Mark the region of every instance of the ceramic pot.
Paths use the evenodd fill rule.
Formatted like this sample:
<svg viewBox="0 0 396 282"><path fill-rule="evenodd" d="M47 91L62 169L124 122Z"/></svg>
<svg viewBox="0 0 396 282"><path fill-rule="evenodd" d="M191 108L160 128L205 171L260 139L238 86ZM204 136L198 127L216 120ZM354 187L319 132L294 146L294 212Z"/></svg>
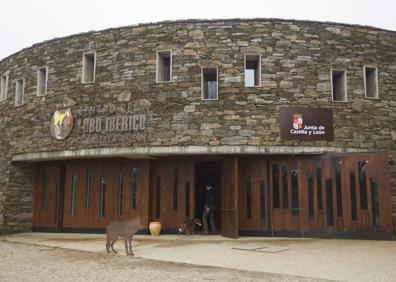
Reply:
<svg viewBox="0 0 396 282"><path fill-rule="evenodd" d="M159 236L159 235L161 231L162 226L160 222L150 222L149 227L150 232L152 236Z"/></svg>

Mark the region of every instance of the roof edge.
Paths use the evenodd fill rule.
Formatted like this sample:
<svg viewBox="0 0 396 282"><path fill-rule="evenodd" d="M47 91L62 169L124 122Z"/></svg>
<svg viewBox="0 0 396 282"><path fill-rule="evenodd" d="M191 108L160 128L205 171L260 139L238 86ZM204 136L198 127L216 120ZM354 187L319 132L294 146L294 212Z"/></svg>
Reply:
<svg viewBox="0 0 396 282"><path fill-rule="evenodd" d="M204 23L227 22L241 22L264 21L270 21L282 23L288 22L293 23L298 23L325 24L329 25L351 27L364 28L378 31L396 33L396 31L381 28L367 25L352 24L327 21L304 20L294 19L268 18L230 18L226 19L189 19L171 20L167 20L155 22L151 22L128 25L116 27L112 27L100 30L94 30L57 37L39 42L32 45L24 48L18 51L7 56L0 60L0 64L2 63L11 57L20 53L44 44L49 43L53 41L87 35L125 29L128 28L144 27L165 24L195 23Z"/></svg>
<svg viewBox="0 0 396 282"><path fill-rule="evenodd" d="M12 162L33 162L57 160L79 159L88 158L105 158L116 157L139 158L143 158L161 156L190 155L247 155L260 154L283 155L298 154L307 155L337 153L345 153L366 152L368 151L363 149L349 148L319 147L297 146L247 146L243 145L239 146L223 145L225 146L172 146L150 147L134 147L112 148L99 148L55 151L39 152L17 154L12 157Z"/></svg>

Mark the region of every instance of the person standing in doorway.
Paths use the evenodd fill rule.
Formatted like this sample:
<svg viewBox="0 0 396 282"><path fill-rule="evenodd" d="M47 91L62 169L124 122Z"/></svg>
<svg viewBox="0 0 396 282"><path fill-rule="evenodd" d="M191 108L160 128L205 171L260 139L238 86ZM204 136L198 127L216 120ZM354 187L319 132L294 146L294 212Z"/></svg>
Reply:
<svg viewBox="0 0 396 282"><path fill-rule="evenodd" d="M215 215L216 202L215 197L215 192L213 187L210 182L206 182L205 187L205 202L203 214L202 219L203 224L204 234L208 234L208 216L209 218L211 228L211 231L215 233L216 232Z"/></svg>

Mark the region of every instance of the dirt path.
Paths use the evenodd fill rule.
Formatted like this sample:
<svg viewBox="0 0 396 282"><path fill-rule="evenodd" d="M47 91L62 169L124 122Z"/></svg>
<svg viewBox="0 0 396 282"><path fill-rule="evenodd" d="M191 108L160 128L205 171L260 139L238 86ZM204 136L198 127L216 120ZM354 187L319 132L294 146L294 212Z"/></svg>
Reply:
<svg viewBox="0 0 396 282"><path fill-rule="evenodd" d="M317 279L275 274L251 272L223 268L198 266L122 256L78 251L16 243L0 241L0 281L115 281L204 281L209 280L220 281L318 281Z"/></svg>

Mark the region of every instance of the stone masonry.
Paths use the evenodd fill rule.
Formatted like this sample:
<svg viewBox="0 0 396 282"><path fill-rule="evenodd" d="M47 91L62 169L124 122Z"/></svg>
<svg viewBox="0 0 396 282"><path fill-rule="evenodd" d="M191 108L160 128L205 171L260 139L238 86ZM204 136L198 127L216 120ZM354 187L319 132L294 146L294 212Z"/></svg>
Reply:
<svg viewBox="0 0 396 282"><path fill-rule="evenodd" d="M396 216L396 32L369 27L327 23L271 19L260 19L236 20L197 20L153 23L74 35L42 42L20 51L0 61L0 76L9 71L7 100L0 102L0 232L14 232L31 229L34 163L14 162L20 155L31 153L73 151L88 149L129 148L133 151L148 148L198 147L210 150L214 148L282 148L283 153L294 153L290 148L299 147L314 151L321 147L321 152L344 151L387 151L389 156L393 210ZM334 141L284 141L279 138L279 106L331 107L334 111ZM121 134L108 138L83 131L81 121L94 106L111 105L125 112L125 105L139 106L131 112L147 114L147 128L143 138L122 138ZM65 141L57 141L50 137L49 126L51 116L56 109L72 108L76 122L74 130ZM203 101L201 97L201 67L218 67L218 101ZM244 54L261 54L261 87L246 88L244 84ZM160 50L172 50L172 82L156 84L156 52ZM347 102L333 102L331 95L331 68L347 70ZM379 100L364 98L363 69L364 65L378 67ZM81 84L83 52L96 52L96 74L94 83ZM48 65L48 89L46 97L37 97L37 70ZM15 79L25 78L24 101L23 106L15 107ZM97 110L105 117L113 112Z"/></svg>

